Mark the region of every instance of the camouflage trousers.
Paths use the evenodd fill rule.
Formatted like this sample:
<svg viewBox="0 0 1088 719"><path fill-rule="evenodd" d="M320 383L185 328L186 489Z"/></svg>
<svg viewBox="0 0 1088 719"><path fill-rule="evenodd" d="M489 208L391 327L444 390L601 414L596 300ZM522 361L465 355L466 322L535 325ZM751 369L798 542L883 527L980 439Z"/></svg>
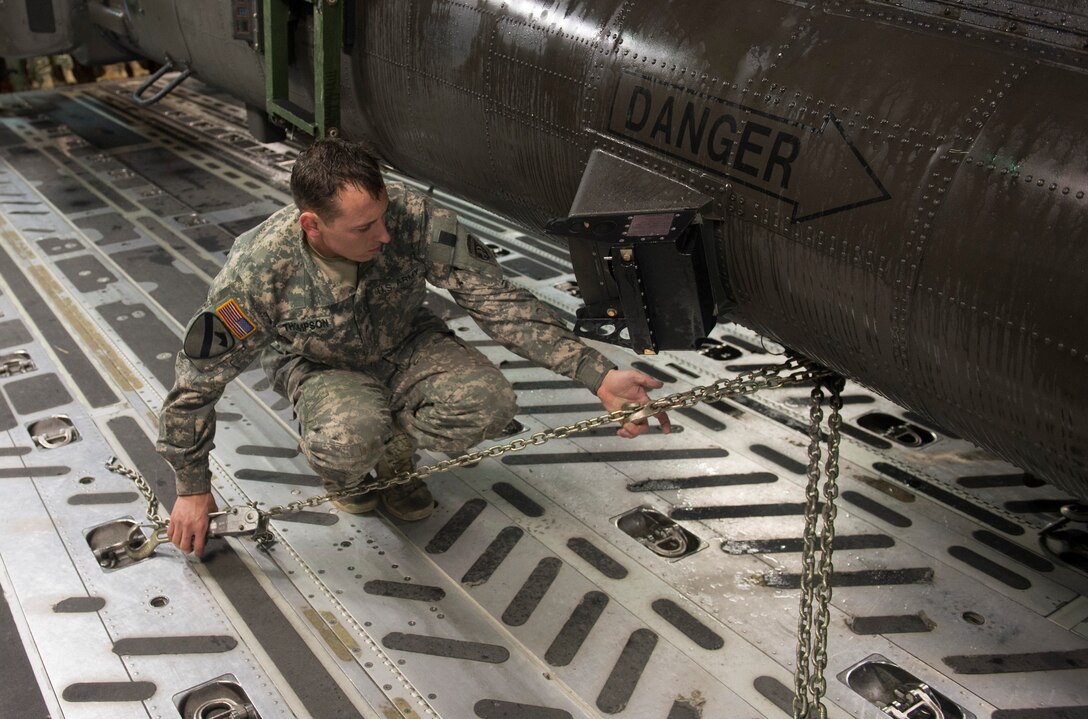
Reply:
<svg viewBox="0 0 1088 719"><path fill-rule="evenodd" d="M371 469L375 466L396 429L401 429L421 448L449 453L461 453L484 440L498 436L517 412L516 395L505 377L482 353L450 334L428 334L400 353L394 362L373 368L372 372L335 369L301 358L284 364L272 378L274 386L292 401L301 431L300 449L329 491L362 483Z"/></svg>

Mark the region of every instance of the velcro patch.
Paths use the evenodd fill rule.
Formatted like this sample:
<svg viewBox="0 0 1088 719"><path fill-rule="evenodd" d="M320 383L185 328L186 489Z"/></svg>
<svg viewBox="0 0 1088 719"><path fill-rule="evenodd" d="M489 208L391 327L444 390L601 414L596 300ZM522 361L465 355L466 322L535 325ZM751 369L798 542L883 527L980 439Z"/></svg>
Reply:
<svg viewBox="0 0 1088 719"><path fill-rule="evenodd" d="M237 302L232 298L217 307L215 312L229 330L233 336L239 340L244 339L254 332L256 327L241 310Z"/></svg>
<svg viewBox="0 0 1088 719"><path fill-rule="evenodd" d="M184 340L183 349L184 354L192 360L209 359L225 354L235 347L237 340L217 314L205 312L199 315L190 323Z"/></svg>

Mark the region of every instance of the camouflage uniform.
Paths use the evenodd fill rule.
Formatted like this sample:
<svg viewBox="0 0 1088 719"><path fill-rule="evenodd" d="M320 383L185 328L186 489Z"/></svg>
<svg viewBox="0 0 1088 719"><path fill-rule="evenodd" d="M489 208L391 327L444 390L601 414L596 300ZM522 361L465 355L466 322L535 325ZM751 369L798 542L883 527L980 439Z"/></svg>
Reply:
<svg viewBox="0 0 1088 719"><path fill-rule="evenodd" d="M314 263L299 225L299 210L290 205L237 239L226 264L213 283L205 305L194 317L176 361L176 380L161 413L157 449L175 468L179 495L210 491L208 460L215 432L215 405L228 383L258 357L275 389L293 402L301 427L301 450L329 489L357 484L377 461L397 425L423 448L458 453L499 432L516 413L514 390L480 352L461 341L424 306L427 282L448 290L490 336L518 354L596 390L613 363L578 340L557 316L527 292L506 282L491 251L461 226L452 212L434 207L427 197L399 183L388 183L389 207L385 220L392 240L374 261L360 265L357 287L336 284Z"/></svg>

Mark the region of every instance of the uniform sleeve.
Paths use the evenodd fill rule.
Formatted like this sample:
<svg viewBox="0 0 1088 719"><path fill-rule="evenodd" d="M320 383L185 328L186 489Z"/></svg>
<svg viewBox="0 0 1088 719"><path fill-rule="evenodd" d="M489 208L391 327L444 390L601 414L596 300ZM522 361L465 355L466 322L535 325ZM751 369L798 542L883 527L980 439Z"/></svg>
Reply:
<svg viewBox="0 0 1088 719"><path fill-rule="evenodd" d="M188 325L182 349L177 355L175 382L165 401L159 417L159 433L156 449L175 470L178 496L210 492L209 453L213 447L216 425L215 405L229 383L253 361L272 338L269 320L254 298L230 289L231 281L222 274L216 280L205 304Z"/></svg>
<svg viewBox="0 0 1088 719"><path fill-rule="evenodd" d="M511 284L503 278L501 268L491 250L479 239L465 230L451 211L437 208L431 212L424 232L428 261L428 281L437 287L449 290L456 302L470 314L487 334L515 353L581 383L595 393L606 373L617 366L599 352L587 346L570 331L562 320L528 291Z"/></svg>

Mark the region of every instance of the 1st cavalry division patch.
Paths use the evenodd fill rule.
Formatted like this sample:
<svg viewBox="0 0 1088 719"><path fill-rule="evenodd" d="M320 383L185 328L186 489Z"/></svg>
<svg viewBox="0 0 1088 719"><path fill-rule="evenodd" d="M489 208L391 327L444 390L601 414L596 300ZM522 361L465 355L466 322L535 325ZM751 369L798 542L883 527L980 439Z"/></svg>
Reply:
<svg viewBox="0 0 1088 719"><path fill-rule="evenodd" d="M256 328L241 310L237 303L234 299L230 299L217 307L215 311L218 316L236 339L240 340L244 339L254 332Z"/></svg>
<svg viewBox="0 0 1088 719"><path fill-rule="evenodd" d="M211 312L203 312L193 319L187 330L183 346L185 355L194 360L205 360L215 358L227 353L236 346L235 338L218 315Z"/></svg>

